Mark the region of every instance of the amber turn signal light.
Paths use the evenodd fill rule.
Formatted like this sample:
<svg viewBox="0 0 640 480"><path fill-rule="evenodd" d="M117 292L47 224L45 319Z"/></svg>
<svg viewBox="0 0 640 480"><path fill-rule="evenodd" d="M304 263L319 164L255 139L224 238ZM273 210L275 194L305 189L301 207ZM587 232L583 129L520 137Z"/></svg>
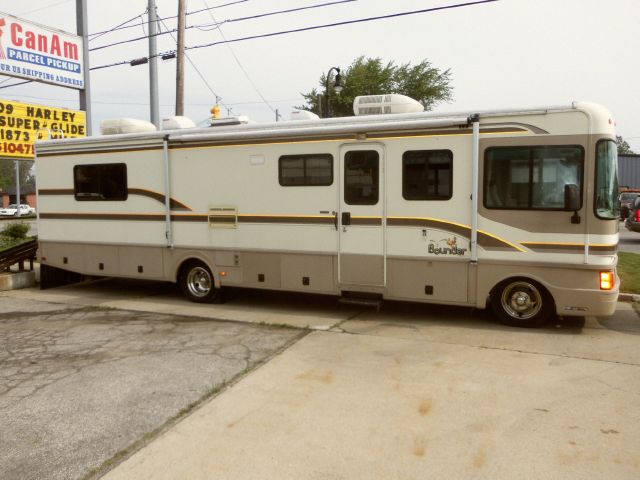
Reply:
<svg viewBox="0 0 640 480"><path fill-rule="evenodd" d="M600 272L600 289L603 290L612 290L614 287L614 273L609 271L607 272Z"/></svg>

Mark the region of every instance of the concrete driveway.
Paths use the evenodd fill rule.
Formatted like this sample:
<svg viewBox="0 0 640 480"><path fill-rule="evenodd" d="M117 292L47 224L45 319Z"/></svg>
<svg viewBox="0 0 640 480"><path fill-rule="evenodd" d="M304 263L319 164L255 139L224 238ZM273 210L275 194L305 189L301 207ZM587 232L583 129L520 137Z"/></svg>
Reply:
<svg viewBox="0 0 640 480"><path fill-rule="evenodd" d="M640 388L640 321L631 304L620 303L615 316L605 319L568 320L537 330L512 329L495 323L489 313L463 309L387 302L381 312L340 307L331 298L254 292L238 293L225 304L203 306L186 303L167 286L109 280L47 291L25 290L2 294L0 301L46 300L83 312L87 307L114 315L108 325L124 314L106 308L136 309L145 317L156 310L171 323L171 314L194 315L229 318L236 329L244 322L283 323L314 330L300 337L286 329L266 330L288 333L271 350L279 352L260 368L248 372L216 395L209 382L202 406L178 421L170 421L143 438L103 463L106 479L332 479L517 478L530 479L640 478L640 411L637 407ZM120 417L134 423L145 408L122 409ZM218 321L192 320L205 326L198 334L217 329ZM119 388L116 381L107 388L98 382L85 388L102 392ZM60 444L73 443L81 427L58 440ZM40 409L33 409L32 419L40 417ZM148 385L162 384L149 377ZM106 437L119 435L116 427Z"/></svg>

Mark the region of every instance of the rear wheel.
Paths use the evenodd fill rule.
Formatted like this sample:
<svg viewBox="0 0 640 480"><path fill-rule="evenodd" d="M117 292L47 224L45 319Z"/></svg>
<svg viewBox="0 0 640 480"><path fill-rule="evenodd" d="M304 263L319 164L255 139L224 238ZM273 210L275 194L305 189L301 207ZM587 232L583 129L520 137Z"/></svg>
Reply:
<svg viewBox="0 0 640 480"><path fill-rule="evenodd" d="M497 285L490 294L490 301L493 310L503 324L519 327L538 327L550 321L554 316L555 310L552 298L545 288L538 283L528 279L509 279Z"/></svg>
<svg viewBox="0 0 640 480"><path fill-rule="evenodd" d="M213 276L210 270L204 263L197 261L193 261L182 267L178 280L181 289L184 295L191 301L199 303L205 303L212 302L218 299L220 294L219 289L215 287Z"/></svg>

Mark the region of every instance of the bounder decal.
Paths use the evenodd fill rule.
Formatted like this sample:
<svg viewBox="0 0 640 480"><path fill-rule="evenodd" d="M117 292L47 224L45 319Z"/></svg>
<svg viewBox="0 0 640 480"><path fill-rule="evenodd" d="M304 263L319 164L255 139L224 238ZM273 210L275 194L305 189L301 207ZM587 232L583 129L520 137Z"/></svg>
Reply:
<svg viewBox="0 0 640 480"><path fill-rule="evenodd" d="M439 219L422 217L387 217L387 225L391 227L408 226L420 227L425 229L428 234L431 229L439 231L441 235L456 234L467 240L471 239L471 228L466 225ZM514 244L491 234L478 230L478 245L486 250L512 251L524 252L525 250ZM460 244L458 239L458 249Z"/></svg>
<svg viewBox="0 0 640 480"><path fill-rule="evenodd" d="M470 249L461 247L458 243L458 238L454 237L444 238L438 241L430 240L428 244L428 253L436 255L457 256L464 256Z"/></svg>

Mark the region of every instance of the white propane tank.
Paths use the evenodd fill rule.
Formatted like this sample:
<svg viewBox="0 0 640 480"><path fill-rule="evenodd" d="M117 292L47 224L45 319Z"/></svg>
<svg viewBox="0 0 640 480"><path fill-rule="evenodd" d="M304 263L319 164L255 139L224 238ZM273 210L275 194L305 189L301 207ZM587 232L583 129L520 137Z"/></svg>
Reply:
<svg viewBox="0 0 640 480"><path fill-rule="evenodd" d="M358 96L354 99L353 108L355 116L368 115L391 114L411 113L421 112L425 109L422 104L416 100L404 95L396 94L385 94L383 95L374 95Z"/></svg>

